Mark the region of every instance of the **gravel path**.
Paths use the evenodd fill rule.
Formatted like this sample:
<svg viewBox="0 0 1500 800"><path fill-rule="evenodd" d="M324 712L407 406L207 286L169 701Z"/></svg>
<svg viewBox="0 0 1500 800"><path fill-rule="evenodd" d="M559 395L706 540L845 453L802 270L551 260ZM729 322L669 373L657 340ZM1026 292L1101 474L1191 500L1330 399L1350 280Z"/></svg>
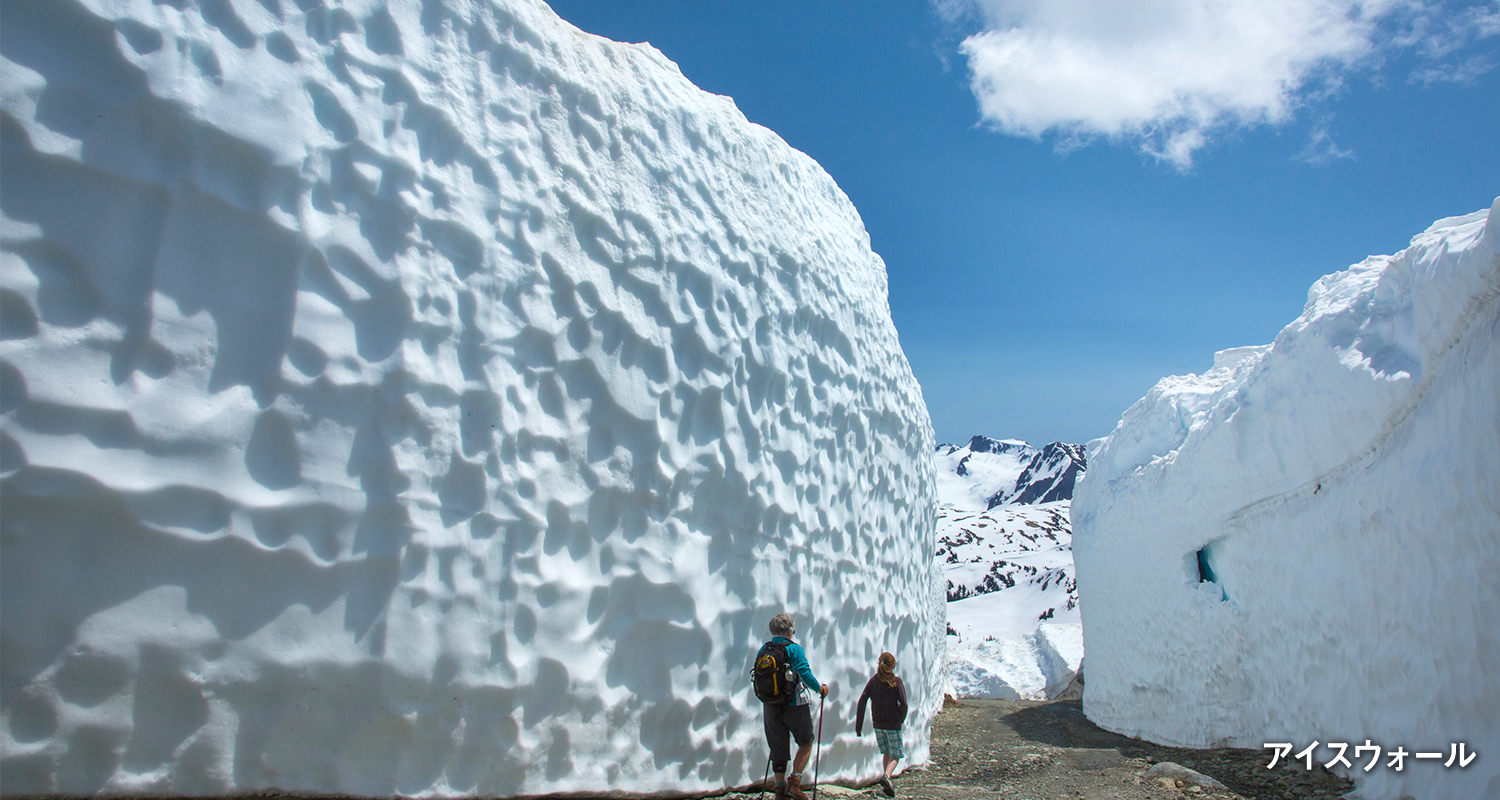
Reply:
<svg viewBox="0 0 1500 800"><path fill-rule="evenodd" d="M1228 800L1234 798L1261 800L1334 800L1352 788L1352 783L1318 768L1308 773L1298 762L1284 762L1274 771L1265 769L1269 751L1244 749L1196 750L1164 747L1106 732L1085 719L1078 700L1050 701L965 700L944 706L932 724L932 764L900 774L895 781L898 800ZM1162 762L1171 762L1206 775L1223 785L1217 790L1146 774ZM817 800L885 800L877 785L857 789L826 784L818 789ZM308 800L309 796L271 792L239 796L259 800ZM726 800L772 800L768 792L718 795ZM631 798L621 793L605 793L592 798ZM5 800L31 800L25 796L9 797ZM556 795L545 800L565 800Z"/></svg>
<svg viewBox="0 0 1500 800"><path fill-rule="evenodd" d="M964 700L955 705L950 702L935 718L932 729L932 765L900 774L895 781L898 800L989 800L1000 798L1043 800L1164 800L1170 798L1285 800L1332 800L1353 787L1351 782L1318 768L1307 772L1300 763L1267 771L1269 751L1246 749L1193 750L1159 746L1104 731L1083 717L1080 701L1032 701ZM1160 762L1173 762L1218 780L1224 788L1212 789L1145 774ZM827 800L861 800L884 797L877 785L860 790L824 785L817 794Z"/></svg>

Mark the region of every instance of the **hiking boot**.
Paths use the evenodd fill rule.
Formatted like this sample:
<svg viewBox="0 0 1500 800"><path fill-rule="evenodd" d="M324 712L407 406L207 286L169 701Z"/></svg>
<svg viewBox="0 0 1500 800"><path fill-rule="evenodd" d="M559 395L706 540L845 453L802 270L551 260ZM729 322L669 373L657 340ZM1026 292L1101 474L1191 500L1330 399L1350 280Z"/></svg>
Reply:
<svg viewBox="0 0 1500 800"><path fill-rule="evenodd" d="M883 774L878 780L886 797L895 797L895 790L892 782L889 776Z"/></svg>
<svg viewBox="0 0 1500 800"><path fill-rule="evenodd" d="M774 800L787 800L786 785L783 783L775 785L774 794Z"/></svg>
<svg viewBox="0 0 1500 800"><path fill-rule="evenodd" d="M788 778L785 793L786 797L790 800L808 800L807 796L801 788L801 776L792 776Z"/></svg>

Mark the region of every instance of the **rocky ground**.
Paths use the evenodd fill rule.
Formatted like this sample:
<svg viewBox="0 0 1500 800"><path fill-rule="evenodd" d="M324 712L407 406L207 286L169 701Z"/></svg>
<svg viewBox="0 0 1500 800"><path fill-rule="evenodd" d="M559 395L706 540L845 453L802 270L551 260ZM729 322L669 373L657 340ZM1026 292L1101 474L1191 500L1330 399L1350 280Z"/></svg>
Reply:
<svg viewBox="0 0 1500 800"><path fill-rule="evenodd" d="M1351 782L1316 767L1309 773L1300 762L1278 764L1276 770L1266 770L1270 751L1249 749L1198 750L1164 747L1106 732L1085 719L1078 700L1052 701L965 700L946 706L935 718L932 730L932 764L899 775L895 782L898 800L988 800L995 798L1042 800L1163 800L1174 798L1285 800L1332 800L1353 788ZM1215 779L1223 788L1205 788L1187 779L1148 775L1157 764L1168 761ZM883 797L877 785L860 790L824 785L818 795L827 800L860 800ZM1172 772L1170 766L1156 772Z"/></svg>
<svg viewBox="0 0 1500 800"><path fill-rule="evenodd" d="M1104 731L1084 718L1079 700L1036 701L964 700L946 705L932 723L932 764L902 773L894 780L898 800L1199 800L1333 800L1353 788L1351 782L1317 767L1309 773L1300 762L1283 762L1274 770L1266 770L1270 751L1251 749L1194 750L1159 746ZM818 788L817 800L885 800L877 784L861 788L826 785ZM261 800L308 800L309 796L271 792L245 796ZM721 794L725 800L772 800L768 792ZM1173 773L1172 763L1193 771L1174 778L1152 773ZM1196 783L1203 775L1218 783L1207 788ZM593 798L629 798L624 794L608 793ZM26 796L8 796L6 800L30 800Z"/></svg>

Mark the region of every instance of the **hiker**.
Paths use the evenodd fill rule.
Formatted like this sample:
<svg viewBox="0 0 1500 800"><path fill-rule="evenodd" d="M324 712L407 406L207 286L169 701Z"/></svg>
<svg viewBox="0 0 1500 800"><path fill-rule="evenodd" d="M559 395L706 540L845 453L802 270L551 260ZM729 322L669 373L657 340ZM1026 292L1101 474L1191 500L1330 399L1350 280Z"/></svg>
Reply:
<svg viewBox="0 0 1500 800"><path fill-rule="evenodd" d="M757 655L752 670L752 680L757 696L764 704L764 729L770 752L771 765L775 774L776 800L808 800L801 786L802 774L807 765L814 746L814 730L809 701L805 689L817 691L822 698L828 695L828 686L818 682L808 663L803 648L794 642L795 628L793 619L788 613L779 613L770 620L769 627L772 639L765 643ZM790 738L794 738L798 745L790 778L785 775L790 753Z"/></svg>
<svg viewBox="0 0 1500 800"><path fill-rule="evenodd" d="M898 761L904 757L901 729L907 714L908 706L904 683L895 673L896 660L893 654L884 651L879 657L876 674L871 677L858 701L856 721L856 734L861 737L866 703L870 703L872 725L882 757L884 770L879 780L886 797L895 797L895 792L892 780Z"/></svg>

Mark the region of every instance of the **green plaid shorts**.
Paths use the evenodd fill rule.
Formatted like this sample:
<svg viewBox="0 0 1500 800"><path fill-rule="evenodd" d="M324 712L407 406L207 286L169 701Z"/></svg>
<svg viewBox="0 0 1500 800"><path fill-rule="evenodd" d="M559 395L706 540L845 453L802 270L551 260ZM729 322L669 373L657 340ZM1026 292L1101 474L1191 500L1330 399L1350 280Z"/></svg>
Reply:
<svg viewBox="0 0 1500 800"><path fill-rule="evenodd" d="M890 730L875 728L874 732L878 746L882 754L898 759L905 757L902 741L902 733L901 729Z"/></svg>

